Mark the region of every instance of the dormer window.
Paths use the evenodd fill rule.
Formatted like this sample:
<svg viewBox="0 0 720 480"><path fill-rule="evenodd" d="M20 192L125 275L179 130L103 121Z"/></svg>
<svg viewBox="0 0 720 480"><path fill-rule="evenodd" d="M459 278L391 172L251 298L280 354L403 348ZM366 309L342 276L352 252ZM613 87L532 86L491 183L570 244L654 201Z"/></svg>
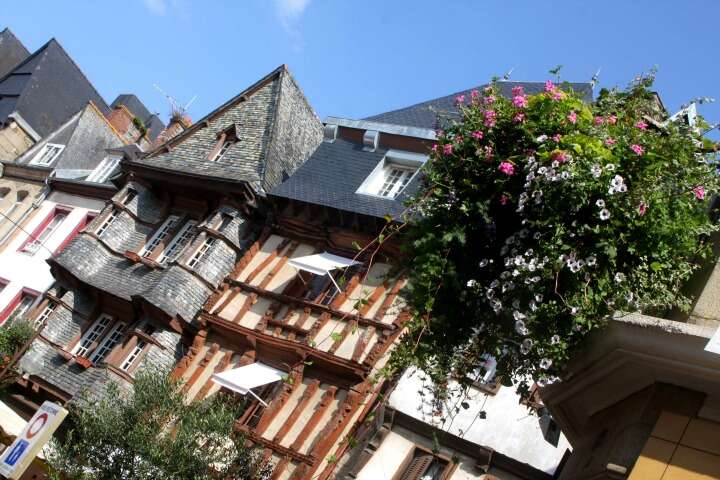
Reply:
<svg viewBox="0 0 720 480"><path fill-rule="evenodd" d="M217 162L223 159L225 155L234 142L234 141L227 140L222 143L222 144L220 148L217 153L212 160L212 161Z"/></svg>
<svg viewBox="0 0 720 480"><path fill-rule="evenodd" d="M414 175L416 170L393 165L390 165L383 170L383 183L378 194L383 197L394 198L404 189Z"/></svg>
<svg viewBox="0 0 720 480"><path fill-rule="evenodd" d="M86 179L87 182L103 183L107 180L112 173L120 162L121 158L120 156L107 156L91 173Z"/></svg>
<svg viewBox="0 0 720 480"><path fill-rule="evenodd" d="M217 142L209 154L208 159L213 162L219 162L224 158L230 149L238 140L236 132L235 126L234 124L217 134Z"/></svg>
<svg viewBox="0 0 720 480"><path fill-rule="evenodd" d="M64 145L56 144L45 144L38 154L34 157L30 164L34 165L38 165L45 166L50 165L59 155L65 147Z"/></svg>
<svg viewBox="0 0 720 480"><path fill-rule="evenodd" d="M426 160L426 156L415 153L393 150L389 150L384 157L357 190L357 193L391 199L395 199L402 193Z"/></svg>

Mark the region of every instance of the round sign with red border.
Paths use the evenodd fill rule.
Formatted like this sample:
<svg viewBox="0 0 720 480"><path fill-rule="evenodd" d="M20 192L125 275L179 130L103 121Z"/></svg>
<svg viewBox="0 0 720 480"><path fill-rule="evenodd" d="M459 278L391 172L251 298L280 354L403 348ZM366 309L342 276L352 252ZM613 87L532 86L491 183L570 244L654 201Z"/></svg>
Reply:
<svg viewBox="0 0 720 480"><path fill-rule="evenodd" d="M48 413L44 412L38 416L30 425L28 429L26 434L26 438L30 439L36 435L44 426L48 420Z"/></svg>

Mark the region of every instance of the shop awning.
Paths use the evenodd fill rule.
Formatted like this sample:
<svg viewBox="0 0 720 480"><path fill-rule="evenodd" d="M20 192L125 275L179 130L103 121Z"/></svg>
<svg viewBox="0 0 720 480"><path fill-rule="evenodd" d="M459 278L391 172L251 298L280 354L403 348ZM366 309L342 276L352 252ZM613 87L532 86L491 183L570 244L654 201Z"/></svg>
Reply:
<svg viewBox="0 0 720 480"><path fill-rule="evenodd" d="M249 393L260 401L264 406L268 405L252 391L253 388L265 385L282 380L286 377L286 373L282 371L260 362L247 365L212 375L212 380L221 386L244 395Z"/></svg>

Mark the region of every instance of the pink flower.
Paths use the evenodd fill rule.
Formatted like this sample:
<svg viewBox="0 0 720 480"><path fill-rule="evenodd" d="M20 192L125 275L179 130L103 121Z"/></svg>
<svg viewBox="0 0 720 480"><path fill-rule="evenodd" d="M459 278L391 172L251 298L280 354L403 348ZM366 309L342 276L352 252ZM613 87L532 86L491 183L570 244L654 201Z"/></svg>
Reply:
<svg viewBox="0 0 720 480"><path fill-rule="evenodd" d="M520 123L524 122L525 118L525 114L520 112L520 113L515 114L515 115L513 118L513 122L516 123Z"/></svg>
<svg viewBox="0 0 720 480"><path fill-rule="evenodd" d="M488 96L484 98L484 103L487 105L489 105L495 102L496 99L495 96L491 95Z"/></svg>
<svg viewBox="0 0 720 480"><path fill-rule="evenodd" d="M494 110L486 110L484 113L485 118L484 123L485 126L490 127L490 128L495 126L497 114Z"/></svg>
<svg viewBox="0 0 720 480"><path fill-rule="evenodd" d="M528 103L527 99L528 98L523 95L518 95L513 97L512 102L513 106L517 107L518 108L523 108L527 107Z"/></svg>
<svg viewBox="0 0 720 480"><path fill-rule="evenodd" d="M545 83L545 87L544 88L546 93L553 93L555 90L555 86L551 80L547 80Z"/></svg>
<svg viewBox="0 0 720 480"><path fill-rule="evenodd" d="M562 136L559 134L555 134L552 138L553 141L557 143L559 143L561 140Z"/></svg>
<svg viewBox="0 0 720 480"><path fill-rule="evenodd" d="M437 144L433 144L431 149L433 152L437 152L438 146Z"/></svg>
<svg viewBox="0 0 720 480"><path fill-rule="evenodd" d="M474 138L478 140L482 139L484 135L482 131L478 130L475 131L471 133L473 134L471 134Z"/></svg>
<svg viewBox="0 0 720 480"><path fill-rule="evenodd" d="M613 114L614 115L610 115L607 119L607 122L612 125L615 125L617 122L617 116Z"/></svg>
<svg viewBox="0 0 720 480"><path fill-rule="evenodd" d="M445 144L443 147L443 153L446 155L451 155L453 152L453 148L452 144Z"/></svg>
<svg viewBox="0 0 720 480"><path fill-rule="evenodd" d="M454 139L454 141L458 144L462 144L463 140L464 140L462 136L461 135L457 135Z"/></svg>
<svg viewBox="0 0 720 480"><path fill-rule="evenodd" d="M604 119L602 116L596 116L594 119L594 124L597 126L599 126L603 124L605 120Z"/></svg>
<svg viewBox="0 0 720 480"><path fill-rule="evenodd" d="M488 85L483 88L484 92L489 94L492 93L493 90L491 85Z"/></svg>
<svg viewBox="0 0 720 480"><path fill-rule="evenodd" d="M465 96L463 95L458 95L455 99L456 104L458 105L463 104L465 100Z"/></svg>
<svg viewBox="0 0 720 480"><path fill-rule="evenodd" d="M552 152L551 158L561 164L567 162L567 156L566 152L559 150Z"/></svg>
<svg viewBox="0 0 720 480"><path fill-rule="evenodd" d="M558 101L564 98L564 92L563 92L559 90L555 90L552 94L552 100L557 101Z"/></svg>
<svg viewBox="0 0 720 480"><path fill-rule="evenodd" d="M511 93L512 91L512 96L519 96L524 95L524 90L522 86L516 86L512 88Z"/></svg>
<svg viewBox="0 0 720 480"><path fill-rule="evenodd" d="M616 140L610 137L609 136L604 142L606 146L612 146L616 144L617 143Z"/></svg>
<svg viewBox="0 0 720 480"><path fill-rule="evenodd" d="M644 154L645 152L644 148L642 146L635 144L634 144L630 146L630 148L635 154L639 155L639 156Z"/></svg>
<svg viewBox="0 0 720 480"><path fill-rule="evenodd" d="M492 146L488 146L490 145L484 147L485 155L485 157L487 161L491 161L494 155Z"/></svg>
<svg viewBox="0 0 720 480"><path fill-rule="evenodd" d="M646 213L648 207L646 203L641 201L639 205L638 206L638 213L641 217L642 216Z"/></svg>
<svg viewBox="0 0 720 480"><path fill-rule="evenodd" d="M705 197L706 192L703 186L697 186L692 189L695 196L698 200L703 200Z"/></svg>
<svg viewBox="0 0 720 480"><path fill-rule="evenodd" d="M577 121L577 114L575 111L571 111L569 115L568 113L567 119L573 124L575 124Z"/></svg>
<svg viewBox="0 0 720 480"><path fill-rule="evenodd" d="M472 101L476 101L479 97L479 92L477 89L473 89L471 92L471 99Z"/></svg>
<svg viewBox="0 0 720 480"><path fill-rule="evenodd" d="M503 173L510 176L514 174L514 169L515 169L514 165L508 162L501 162L498 168Z"/></svg>
<svg viewBox="0 0 720 480"><path fill-rule="evenodd" d="M499 201L501 205L506 205L509 199L507 195L503 194L500 198Z"/></svg>

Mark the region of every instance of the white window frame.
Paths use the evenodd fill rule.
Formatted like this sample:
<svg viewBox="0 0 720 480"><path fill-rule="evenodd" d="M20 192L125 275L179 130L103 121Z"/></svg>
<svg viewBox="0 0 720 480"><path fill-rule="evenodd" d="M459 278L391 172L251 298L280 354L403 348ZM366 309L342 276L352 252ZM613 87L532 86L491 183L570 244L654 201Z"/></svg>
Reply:
<svg viewBox="0 0 720 480"><path fill-rule="evenodd" d="M401 166L391 164L386 166L383 172L383 182L378 192L378 196L395 199L400 192L402 192L415 174L417 170Z"/></svg>
<svg viewBox="0 0 720 480"><path fill-rule="evenodd" d="M213 157L212 161L217 162L223 159L229 149L235 141L233 140L225 140L222 145L217 154Z"/></svg>
<svg viewBox="0 0 720 480"><path fill-rule="evenodd" d="M392 200L398 197L412 181L420 169L427 159L427 156L416 153L397 150L388 150L385 156L376 166L356 191L356 193ZM383 195L388 179L395 169L403 173L390 185L390 189Z"/></svg>
<svg viewBox="0 0 720 480"><path fill-rule="evenodd" d="M104 183L109 177L112 172L121 161L122 157L117 155L107 155L96 167L86 179L87 182L100 183Z"/></svg>
<svg viewBox="0 0 720 480"><path fill-rule="evenodd" d="M36 330L50 317L50 315L54 312L58 305L53 301L49 301L46 306L41 313L35 320L33 325Z"/></svg>
<svg viewBox="0 0 720 480"><path fill-rule="evenodd" d="M104 219L102 224L99 226L95 232L95 234L99 237L109 228L116 219L118 215L118 210L112 209L108 216Z"/></svg>
<svg viewBox="0 0 720 480"><path fill-rule="evenodd" d="M125 322L118 322L112 326L110 330L92 353L89 359L94 364L96 364L104 360L104 359L120 341L123 335L123 330L125 327Z"/></svg>
<svg viewBox="0 0 720 480"><path fill-rule="evenodd" d="M137 190L133 188L128 188L125 193L121 201L120 202L121 204L126 206L136 198L138 194Z"/></svg>
<svg viewBox="0 0 720 480"><path fill-rule="evenodd" d="M142 257L148 258L157 246L168 236L179 220L179 216L175 215L170 215L155 232L148 242L144 245L139 254Z"/></svg>
<svg viewBox="0 0 720 480"><path fill-rule="evenodd" d="M31 255L35 255L41 247L49 240L62 224L70 216L71 210L61 209L55 208L52 214L52 218L50 220L34 238L30 237L22 247L20 251Z"/></svg>
<svg viewBox="0 0 720 480"><path fill-rule="evenodd" d="M143 339L139 339L137 344L124 360L121 366L121 370L128 371L132 366L143 350L147 344Z"/></svg>
<svg viewBox="0 0 720 480"><path fill-rule="evenodd" d="M189 242L194 232L193 229L197 224L197 222L189 219L177 233L170 242L157 257L157 262L163 264L176 258L183 249Z"/></svg>
<svg viewBox="0 0 720 480"><path fill-rule="evenodd" d="M82 357L86 355L88 352L92 343L99 339L106 330L113 322L113 317L107 314L101 314L84 334L71 351L73 355Z"/></svg>
<svg viewBox="0 0 720 480"><path fill-rule="evenodd" d="M34 295L22 291L19 302L15 305L5 321L15 321L21 318L31 309L37 299L38 298Z"/></svg>
<svg viewBox="0 0 720 480"><path fill-rule="evenodd" d="M31 165L36 165L47 166L51 164L60 154L64 149L65 145L60 144L46 143L34 157L30 162ZM47 156L49 159L45 160Z"/></svg>
<svg viewBox="0 0 720 480"><path fill-rule="evenodd" d="M188 260L187 265L190 268L195 268L200 262L217 240L213 237L208 236L195 251L192 257Z"/></svg>

